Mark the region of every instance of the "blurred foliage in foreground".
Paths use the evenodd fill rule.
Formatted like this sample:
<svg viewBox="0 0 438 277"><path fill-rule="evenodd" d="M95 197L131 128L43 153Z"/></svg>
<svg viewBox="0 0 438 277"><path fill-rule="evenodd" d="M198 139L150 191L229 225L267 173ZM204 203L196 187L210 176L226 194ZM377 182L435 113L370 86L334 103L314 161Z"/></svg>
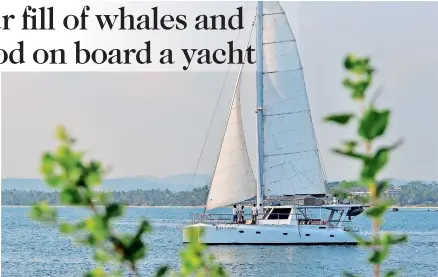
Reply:
<svg viewBox="0 0 438 277"><path fill-rule="evenodd" d="M360 245L368 248L371 252L368 261L373 265L372 270L374 277L381 277L381 266L389 254L390 246L408 241L407 236L380 232L380 228L387 210L392 201L383 196L389 185L388 181L378 181L378 176L388 163L390 155L402 142L398 142L388 146L374 147L375 142L385 134L390 121L390 110L378 108L375 102L378 95L374 95L371 100L367 101L367 93L372 83L374 70L370 63L369 58L359 58L349 54L343 63L350 76L344 79L344 85L350 92L350 98L358 104L359 111L328 115L324 120L343 126L353 122L357 123L357 137L344 142L342 146L332 151L337 154L359 162L361 166L360 179L355 182L347 182L344 189L353 186L362 186L368 190L369 195L362 198L363 203L372 205L364 213L371 220L372 230L372 237L368 239L355 235L357 241ZM397 271L392 270L385 273L385 277L396 277ZM345 273L345 276L358 276L351 273Z"/></svg>
<svg viewBox="0 0 438 277"><path fill-rule="evenodd" d="M84 161L84 153L73 151L74 139L60 126L57 131L57 137L60 143L56 151L45 153L42 158L41 171L47 184L53 188L59 190L59 200L61 204L72 206L86 206L91 212L91 216L76 223L60 222L57 216L57 209L43 201L33 206L31 210L31 218L46 223L57 225L61 233L74 237L78 243L91 247L94 253L94 259L99 266L86 273L86 277L121 276L128 270L135 276L140 276L139 263L145 257L147 249L143 239L144 235L150 232L151 227L146 219L140 220L137 230L134 234L118 233L113 224L114 219L123 215L124 211L124 205L110 201L105 193L95 191L106 172L98 161ZM196 240L191 240L195 242L189 244L181 252L181 265L180 272L171 272L167 266L163 266L156 271L155 276L163 276L169 274L173 276L226 276L225 272L221 266L216 264L212 256L206 257L203 251L205 247ZM192 238L198 236L198 230L189 230Z"/></svg>

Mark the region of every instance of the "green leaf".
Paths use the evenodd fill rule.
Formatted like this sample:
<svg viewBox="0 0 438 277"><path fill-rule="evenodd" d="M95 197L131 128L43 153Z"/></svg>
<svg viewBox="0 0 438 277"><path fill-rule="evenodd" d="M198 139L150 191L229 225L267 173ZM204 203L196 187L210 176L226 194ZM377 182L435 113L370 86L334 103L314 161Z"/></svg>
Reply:
<svg viewBox="0 0 438 277"><path fill-rule="evenodd" d="M227 275L224 269L221 265L214 265L213 268L213 272L211 272L212 277L213 276L222 277L226 277Z"/></svg>
<svg viewBox="0 0 438 277"><path fill-rule="evenodd" d="M344 272L344 277L360 277L360 275L358 275L348 272Z"/></svg>
<svg viewBox="0 0 438 277"><path fill-rule="evenodd" d="M383 181L377 182L376 191L376 197L379 197L385 192L389 185L389 182L385 180L386 181Z"/></svg>
<svg viewBox="0 0 438 277"><path fill-rule="evenodd" d="M71 137L70 136L66 130L64 126L57 126L56 135L57 139L63 143L70 145L74 143L76 141Z"/></svg>
<svg viewBox="0 0 438 277"><path fill-rule="evenodd" d="M139 227L138 235L140 235L147 232L151 232L152 230L152 228L148 221L146 219L142 219L141 221L140 228Z"/></svg>
<svg viewBox="0 0 438 277"><path fill-rule="evenodd" d="M358 143L357 141L345 141L344 144L345 151L346 153L350 153L354 152L356 147L357 147Z"/></svg>
<svg viewBox="0 0 438 277"><path fill-rule="evenodd" d="M56 158L50 153L45 153L42 157L41 162L41 166L40 170L43 175L46 182L49 186L57 188L61 184L61 180L60 176L57 176L55 168L57 167L57 163Z"/></svg>
<svg viewBox="0 0 438 277"><path fill-rule="evenodd" d="M359 124L359 129L358 131L360 136L368 141L371 141L380 136L384 134L388 124L390 115L390 110L384 110L380 111L376 110L371 106L364 114Z"/></svg>
<svg viewBox="0 0 438 277"><path fill-rule="evenodd" d="M57 215L57 211L55 208L51 207L44 201L32 206L30 213L30 217L36 220L44 222L55 222L56 220Z"/></svg>
<svg viewBox="0 0 438 277"><path fill-rule="evenodd" d="M52 187L59 187L61 184L61 177L53 175L46 175L44 179L47 184Z"/></svg>
<svg viewBox="0 0 438 277"><path fill-rule="evenodd" d="M371 82L371 77L367 77L366 79L358 81L353 81L347 78L344 80L343 85L348 88L352 91L352 99L357 100L363 100L365 96L365 92Z"/></svg>
<svg viewBox="0 0 438 277"><path fill-rule="evenodd" d="M201 227L192 227L188 228L188 233L189 241L193 242L197 244L199 244L199 239L203 236L204 232L204 229Z"/></svg>
<svg viewBox="0 0 438 277"><path fill-rule="evenodd" d="M60 232L64 234L71 234L75 232L76 230L75 226L68 223L61 223L59 227L60 228Z"/></svg>
<svg viewBox="0 0 438 277"><path fill-rule="evenodd" d="M91 161L87 167L87 175L85 181L88 186L95 186L100 185L100 184L102 181L103 173L104 173L101 165L100 162L96 161Z"/></svg>
<svg viewBox="0 0 438 277"><path fill-rule="evenodd" d="M325 121L330 122L339 123L337 124L343 125L347 124L354 116L354 114L335 114L333 115L327 116L325 119Z"/></svg>
<svg viewBox="0 0 438 277"><path fill-rule="evenodd" d="M385 233L385 234L387 237L388 244L393 245L398 244L405 243L409 240L408 239L407 235L396 235Z"/></svg>
<svg viewBox="0 0 438 277"><path fill-rule="evenodd" d="M382 217L385 213L390 204L389 201L384 201L374 206L369 208L365 211L366 215L370 216L371 217L378 218Z"/></svg>
<svg viewBox="0 0 438 277"><path fill-rule="evenodd" d="M383 262L387 255L386 254L384 251L376 250L375 249L372 253L372 254L369 259L369 262L373 264L381 264Z"/></svg>
<svg viewBox="0 0 438 277"><path fill-rule="evenodd" d="M125 259L131 262L131 263L135 263L146 255L146 247L139 237L134 237L126 250L125 255Z"/></svg>
<svg viewBox="0 0 438 277"><path fill-rule="evenodd" d="M165 276L168 271L169 271L169 267L167 266L163 266L161 267L157 270L157 271L155 275L155 277L161 277Z"/></svg>
<svg viewBox="0 0 438 277"><path fill-rule="evenodd" d="M396 277L400 271L393 270L389 270L391 271L386 272L384 276L385 277Z"/></svg>
<svg viewBox="0 0 438 277"><path fill-rule="evenodd" d="M92 237L90 243L94 242L94 241L98 243L104 241L109 235L109 231L110 231L107 225L105 224L104 219L99 216L93 216L92 218L88 218L86 221L86 227L87 229L90 233Z"/></svg>
<svg viewBox="0 0 438 277"><path fill-rule="evenodd" d="M75 205L80 204L82 203L82 199L77 189L73 188L67 188L60 192L60 199L62 203L69 205Z"/></svg>
<svg viewBox="0 0 438 277"><path fill-rule="evenodd" d="M363 160L361 161L368 159L368 157L364 155L359 153L346 151L341 149L333 149L332 151L340 155L356 159Z"/></svg>
<svg viewBox="0 0 438 277"><path fill-rule="evenodd" d="M59 125L61 126L57 126L56 133L57 140L58 139L62 141L66 140L68 137L68 135L64 127L64 126Z"/></svg>
<svg viewBox="0 0 438 277"><path fill-rule="evenodd" d="M95 248L94 254L95 260L99 262L105 263L111 260L110 259L110 258L104 250L97 248L96 250Z"/></svg>
<svg viewBox="0 0 438 277"><path fill-rule="evenodd" d="M358 100L362 101L365 97L365 92L370 85L372 80L372 74L374 70L369 63L369 58L358 58L351 54L348 55L344 61L344 67L350 72L356 75L354 80L347 78L343 81L344 86L351 90L352 97L354 100Z"/></svg>
<svg viewBox="0 0 438 277"><path fill-rule="evenodd" d="M377 151L372 158L368 158L364 159L364 165L361 174L362 180L366 183L368 183L364 180L372 180L376 179L377 174L385 167L389 160L389 155L391 151L398 147L401 143L401 141L389 147L383 147L377 150Z"/></svg>
<svg viewBox="0 0 438 277"><path fill-rule="evenodd" d="M384 166L388 163L390 151L393 149L389 148L381 148L375 153L374 157L370 160L369 161L370 169L374 176L381 170L382 170Z"/></svg>
<svg viewBox="0 0 438 277"><path fill-rule="evenodd" d="M52 154L48 153L45 153L42 158L41 172L45 175L52 175L55 167L56 163L55 159Z"/></svg>
<svg viewBox="0 0 438 277"><path fill-rule="evenodd" d="M223 267L219 264L215 263L213 255L206 256L203 251L204 251L205 247L203 244L199 243L200 239L203 235L204 229L202 228L193 227L184 231L188 232L190 243L180 252L181 264L180 276L202 276L223 277L227 275Z"/></svg>
<svg viewBox="0 0 438 277"><path fill-rule="evenodd" d="M106 274L105 273L104 269L100 268L95 268L91 270L85 274L85 277L105 277Z"/></svg>
<svg viewBox="0 0 438 277"><path fill-rule="evenodd" d="M93 173L89 173L86 178L86 184L90 186L94 186L99 185L102 181L102 177L100 173L101 172L91 172Z"/></svg>
<svg viewBox="0 0 438 277"><path fill-rule="evenodd" d="M86 228L86 223L85 221L81 221L77 223L75 227L76 227L77 230L81 230L85 228Z"/></svg>
<svg viewBox="0 0 438 277"><path fill-rule="evenodd" d="M122 215L123 213L123 206L119 204L115 203L111 203L106 206L106 219L109 219L114 217L118 217Z"/></svg>
<svg viewBox="0 0 438 277"><path fill-rule="evenodd" d="M98 193L95 193L96 199L97 199L99 203L104 205L109 201L111 193L100 192L96 192Z"/></svg>
<svg viewBox="0 0 438 277"><path fill-rule="evenodd" d="M370 59L367 57L363 58L359 58L352 54L348 54L344 61L344 67L351 72L357 74L361 75L366 74L371 74L374 70L370 65Z"/></svg>

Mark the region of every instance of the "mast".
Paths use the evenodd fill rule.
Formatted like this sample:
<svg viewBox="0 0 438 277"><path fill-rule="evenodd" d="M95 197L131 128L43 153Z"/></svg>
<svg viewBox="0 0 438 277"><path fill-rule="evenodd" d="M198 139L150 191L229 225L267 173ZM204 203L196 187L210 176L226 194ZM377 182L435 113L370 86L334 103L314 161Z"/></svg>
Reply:
<svg viewBox="0 0 438 277"><path fill-rule="evenodd" d="M257 207L263 203L263 158L264 154L263 145L263 36L263 2L258 0L257 5L257 21L256 44L256 57L257 73L256 77L257 89L257 121L258 143L258 172L257 195Z"/></svg>
<svg viewBox="0 0 438 277"><path fill-rule="evenodd" d="M212 180L204 210L204 213L209 210L240 202L257 196L257 184L250 161L246 144L241 111L240 94L240 86L244 64L242 64L239 70L229 111L227 122L222 139L220 151L216 161ZM247 48L251 45L251 40L256 20L254 18L247 44ZM244 59L246 58L247 52L245 52Z"/></svg>

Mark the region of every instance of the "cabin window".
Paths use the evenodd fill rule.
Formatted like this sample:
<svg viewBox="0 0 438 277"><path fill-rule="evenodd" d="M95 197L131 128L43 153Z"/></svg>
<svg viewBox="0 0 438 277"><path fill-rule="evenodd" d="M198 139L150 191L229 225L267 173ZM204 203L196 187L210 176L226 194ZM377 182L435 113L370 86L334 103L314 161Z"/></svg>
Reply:
<svg viewBox="0 0 438 277"><path fill-rule="evenodd" d="M334 237L334 235L330 235L330 237Z"/></svg>
<svg viewBox="0 0 438 277"><path fill-rule="evenodd" d="M261 232L260 231L256 231L256 234L260 234Z"/></svg>
<svg viewBox="0 0 438 277"><path fill-rule="evenodd" d="M288 219L292 209L290 208L273 208L271 213L270 214L268 218L268 220L272 220L281 219L281 220Z"/></svg>
<svg viewBox="0 0 438 277"><path fill-rule="evenodd" d="M283 233L283 235L287 235L289 233Z"/></svg>
<svg viewBox="0 0 438 277"><path fill-rule="evenodd" d="M319 227L319 229L326 229L326 227Z"/></svg>
<svg viewBox="0 0 438 277"><path fill-rule="evenodd" d="M264 212L263 217L263 219L267 219L268 216L272 210L271 208L265 208L263 214Z"/></svg>
<svg viewBox="0 0 438 277"><path fill-rule="evenodd" d="M244 231L242 230L240 230L239 233L244 233Z"/></svg>
<svg viewBox="0 0 438 277"><path fill-rule="evenodd" d="M305 234L305 236L310 236L310 234Z"/></svg>

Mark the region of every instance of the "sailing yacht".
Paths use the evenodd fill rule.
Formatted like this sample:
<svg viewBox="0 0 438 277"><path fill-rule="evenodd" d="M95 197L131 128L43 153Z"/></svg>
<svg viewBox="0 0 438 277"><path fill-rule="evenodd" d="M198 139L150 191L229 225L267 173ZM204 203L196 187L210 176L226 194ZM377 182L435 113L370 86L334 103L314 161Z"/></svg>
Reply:
<svg viewBox="0 0 438 277"><path fill-rule="evenodd" d="M256 32L257 69L256 73L257 101L258 183L251 166L243 128L240 99L242 67L237 80L219 156L215 169L204 212L197 221L183 228L183 243L189 242L188 228L204 228L204 236L199 240L206 244L357 244L350 232L359 232L352 225L352 219L364 211L365 206L356 204L338 203L338 201L328 201L325 176L318 149L297 44L284 11L278 2L259 2L257 3ZM208 214L207 211L240 203L252 199L263 211L257 217L255 224L250 219L243 223L232 222L232 215L216 214ZM268 203L278 202L274 205Z"/></svg>

